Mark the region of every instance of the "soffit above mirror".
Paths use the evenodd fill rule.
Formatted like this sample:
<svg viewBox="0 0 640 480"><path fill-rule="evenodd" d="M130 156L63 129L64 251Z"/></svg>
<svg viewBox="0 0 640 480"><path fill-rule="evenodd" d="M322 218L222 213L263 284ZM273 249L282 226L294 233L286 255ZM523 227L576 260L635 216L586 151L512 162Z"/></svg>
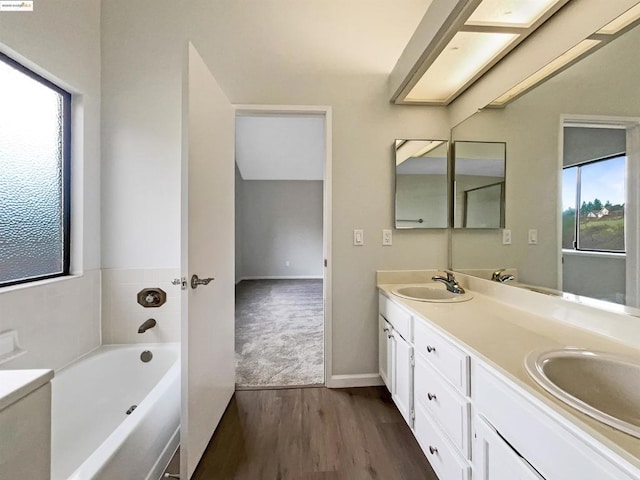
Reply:
<svg viewBox="0 0 640 480"><path fill-rule="evenodd" d="M397 104L451 105L453 125L494 101L494 106L501 106L598 48L635 24L640 16L640 2L636 0L620 0L616 2L603 2L599 0L542 0L538 2L527 2L520 0L434 0L389 77L390 99Z"/></svg>

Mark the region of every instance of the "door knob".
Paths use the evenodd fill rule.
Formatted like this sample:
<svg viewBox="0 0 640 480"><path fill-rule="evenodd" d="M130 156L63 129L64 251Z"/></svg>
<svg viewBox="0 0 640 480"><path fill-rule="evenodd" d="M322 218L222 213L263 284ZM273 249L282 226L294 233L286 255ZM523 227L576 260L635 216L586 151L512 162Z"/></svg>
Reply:
<svg viewBox="0 0 640 480"><path fill-rule="evenodd" d="M191 278L190 284L192 288L192 289L196 289L199 285L207 285L212 281L215 279L212 277L201 279L197 276L199 275L194 274Z"/></svg>

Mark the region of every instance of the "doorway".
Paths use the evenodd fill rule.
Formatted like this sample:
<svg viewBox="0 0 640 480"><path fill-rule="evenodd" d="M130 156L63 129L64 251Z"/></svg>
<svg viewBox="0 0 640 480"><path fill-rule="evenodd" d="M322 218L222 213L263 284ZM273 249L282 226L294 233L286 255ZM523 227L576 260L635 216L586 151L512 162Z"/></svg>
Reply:
<svg viewBox="0 0 640 480"><path fill-rule="evenodd" d="M326 107L251 107L237 106L236 111L236 170L235 174L236 294L235 325L236 389L252 389L324 385L328 366L329 334L329 247L330 151L330 109Z"/></svg>

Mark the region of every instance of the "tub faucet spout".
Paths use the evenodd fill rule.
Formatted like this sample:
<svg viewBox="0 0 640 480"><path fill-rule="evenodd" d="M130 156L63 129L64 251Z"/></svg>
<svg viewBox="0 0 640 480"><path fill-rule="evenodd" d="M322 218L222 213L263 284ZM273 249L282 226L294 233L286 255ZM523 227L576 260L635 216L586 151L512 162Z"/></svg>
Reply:
<svg viewBox="0 0 640 480"><path fill-rule="evenodd" d="M143 333L149 329L155 327L157 323L155 319L148 319L139 327L138 332L139 334Z"/></svg>

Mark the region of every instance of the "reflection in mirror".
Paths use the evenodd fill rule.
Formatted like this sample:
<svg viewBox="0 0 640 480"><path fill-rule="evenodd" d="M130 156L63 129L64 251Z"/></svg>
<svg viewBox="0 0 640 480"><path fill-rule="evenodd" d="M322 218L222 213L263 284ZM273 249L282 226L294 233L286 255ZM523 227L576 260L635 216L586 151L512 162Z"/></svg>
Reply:
<svg viewBox="0 0 640 480"><path fill-rule="evenodd" d="M453 129L452 139L477 140L501 137L509 146L509 157L506 228L511 230L511 244L505 245L500 231L455 229L452 234L451 255L453 269L487 272L487 280L497 268L512 268L517 271L515 285L519 283L560 290L581 296L580 301L586 303L585 296L605 302L618 302L630 307L640 307L640 250L640 98L637 87L640 76L637 47L640 43L640 27L636 26L585 58L500 109L483 109ZM627 164L619 168L607 167L591 178L587 169L596 169L604 160ZM601 184L618 170L625 171L627 177L609 182L620 194ZM582 168L581 199L577 201L577 169L570 170L574 165ZM579 222L570 215L570 208L580 214ZM563 201L563 190L573 202ZM567 230L563 246L563 224ZM588 190L596 185L599 190ZM563 188L563 170L566 184Z"/></svg>
<svg viewBox="0 0 640 480"><path fill-rule="evenodd" d="M395 140L395 173L396 189L395 212L395 228L400 229L433 228L448 228L447 173L447 164L448 142L441 140Z"/></svg>
<svg viewBox="0 0 640 480"><path fill-rule="evenodd" d="M506 147L505 143L495 142L483 142L455 141L454 146L454 228L504 228L505 210L505 177Z"/></svg>

